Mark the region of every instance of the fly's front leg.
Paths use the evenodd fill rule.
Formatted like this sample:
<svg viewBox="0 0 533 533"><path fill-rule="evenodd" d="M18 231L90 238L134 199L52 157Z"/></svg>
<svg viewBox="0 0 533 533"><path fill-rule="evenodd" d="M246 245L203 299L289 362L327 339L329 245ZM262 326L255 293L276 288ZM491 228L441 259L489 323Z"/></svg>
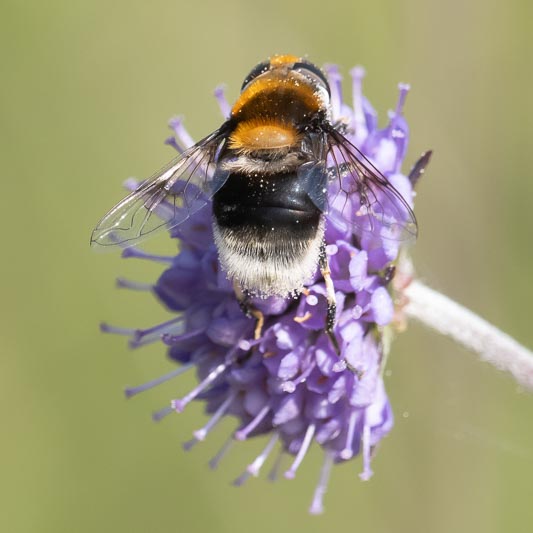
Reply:
<svg viewBox="0 0 533 533"><path fill-rule="evenodd" d="M340 356L341 352L338 342L333 330L336 322L336 302L335 291L332 279L324 243L322 243L321 247L319 265L322 275L324 279L326 288L327 308L325 330L330 339L333 346L338 356Z"/></svg>
<svg viewBox="0 0 533 533"><path fill-rule="evenodd" d="M339 344L333 330L336 322L336 300L334 286L332 279L324 244L322 244L320 258L319 266L325 282L326 290L327 306L326 323L325 330L331 341L336 353L340 358L341 352ZM342 360L348 369L360 377L360 372L344 359Z"/></svg>
<svg viewBox="0 0 533 533"><path fill-rule="evenodd" d="M233 284L235 294L237 298L240 307L243 312L246 316L256 318L256 325L254 331L254 339L256 340L261 337L262 331L264 324L264 314L260 311L251 305L249 301L249 297L242 289L240 285L236 280Z"/></svg>

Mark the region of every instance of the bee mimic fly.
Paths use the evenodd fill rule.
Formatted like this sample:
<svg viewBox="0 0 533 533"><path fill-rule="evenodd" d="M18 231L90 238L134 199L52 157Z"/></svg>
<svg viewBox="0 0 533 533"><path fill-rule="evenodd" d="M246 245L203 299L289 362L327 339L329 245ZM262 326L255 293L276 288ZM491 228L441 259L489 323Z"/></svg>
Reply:
<svg viewBox="0 0 533 533"><path fill-rule="evenodd" d="M262 314L246 304L248 295L287 297L298 293L319 267L325 280L328 303L326 329L338 353L339 348L333 333L335 318L335 292L329 271L324 242L326 214L335 211L356 237L368 233L377 237L404 241L416 238L417 226L413 212L399 193L345 135L345 126L332 123L329 84L323 72L307 60L290 55L275 56L256 66L244 80L240 94L227 119L219 128L180 155L143 183L106 214L93 231L90 243L99 247L131 246L149 237L159 230L178 226L208 204L212 205L213 232L221 266L233 281L237 296L247 311L257 318L256 337L261 334Z"/></svg>

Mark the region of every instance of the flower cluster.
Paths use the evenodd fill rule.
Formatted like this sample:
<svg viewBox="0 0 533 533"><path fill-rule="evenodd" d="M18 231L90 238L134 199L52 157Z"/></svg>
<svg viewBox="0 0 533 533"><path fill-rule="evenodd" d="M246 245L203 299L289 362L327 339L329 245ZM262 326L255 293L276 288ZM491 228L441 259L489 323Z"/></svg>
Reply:
<svg viewBox="0 0 533 533"><path fill-rule="evenodd" d="M324 453L324 461L310 509L311 513L322 513L322 502L332 465L362 455L362 480L372 476L370 463L375 447L392 428L393 416L382 378L383 349L381 341L383 329L393 321L394 307L389 286L393 263L398 257L398 243L369 236L356 237L332 208L327 218L326 249L337 301L336 335L341 349L341 358L337 355L324 330L327 303L325 283L319 271L300 295L293 299L271 298L254 300L253 305L264 313L265 321L260 338L254 339L255 320L243 314L230 283L220 268L213 239L210 209L205 208L172 231L171 237L179 240L179 253L174 257L152 256L136 248L125 249L124 256L154 259L169 265L155 285L149 287L176 317L147 330L125 330L105 325L103 330L131 335L133 347L160 340L168 346L169 357L179 365L172 373L138 387L127 389L126 394L131 396L192 369L196 370L199 382L195 388L154 415L157 420L173 412L181 412L193 400L203 400L210 418L186 445L186 449L205 438L223 417L234 416L238 422L236 430L211 463L214 468L232 443L261 435L269 435L265 448L235 481L238 486L251 476L256 476L275 447L292 458L284 477L293 479L312 442L318 443ZM399 101L385 129L378 129L376 112L362 94L363 69L352 69L353 104L351 108L342 101L340 74L335 66L325 68L332 89L332 120L345 123L348 137L380 170L410 204L413 194L410 181L400 170L407 146L408 128L401 111L409 87L401 84ZM194 143L179 120L170 123L175 135L166 142L181 152ZM215 92L223 115L228 116L229 106L221 89ZM121 286L137 289L147 287L121 280ZM271 476L275 477L280 462L276 460Z"/></svg>

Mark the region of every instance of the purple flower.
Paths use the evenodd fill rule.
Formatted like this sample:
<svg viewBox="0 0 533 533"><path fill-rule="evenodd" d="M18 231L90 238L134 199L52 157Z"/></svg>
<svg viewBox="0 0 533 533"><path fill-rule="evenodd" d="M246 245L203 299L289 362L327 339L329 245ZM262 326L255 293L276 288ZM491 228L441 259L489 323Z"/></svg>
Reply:
<svg viewBox="0 0 533 533"><path fill-rule="evenodd" d="M382 330L393 322L394 306L389 285L391 263L397 259L399 244L393 240L379 239L374 232L357 237L337 213L334 202L327 217L326 240L331 275L336 290L337 314L335 333L341 347L341 358L336 354L324 328L327 303L325 285L319 271L297 299L276 298L254 299L253 303L266 317L260 339L254 339L254 320L245 316L240 308L230 283L220 268L213 239L210 209L203 209L171 232L171 237L180 241L177 257L152 256L136 248L125 249L123 256L150 259L165 264L166 268L155 285L150 287L121 280L120 285L134 289L151 289L174 316L169 321L146 330L129 330L104 326L105 331L130 335L132 348L160 340L168 346L168 354L179 366L173 372L138 387L125 390L129 397L193 368L198 375L198 385L186 395L172 400L170 406L154 414L156 421L173 412L182 412L192 400L204 401L209 418L185 445L186 450L203 440L223 417L234 416L237 421L235 431L210 464L214 468L233 443L266 434L268 438L261 454L252 460L233 484L242 485L249 477L258 475L264 463L276 447L292 461L283 475L293 479L313 442L323 450L324 460L310 509L310 513L321 513L331 465L362 456L361 479L366 480L372 476L371 460L378 444L393 426L393 416L382 378L383 367ZM351 70L353 93L352 108L342 101L340 77L337 67L329 66L326 71L331 86L332 121L346 124L348 137L383 173L411 205L413 196L411 182L400 172L408 142L408 127L401 113L409 86L400 85L399 101L385 129L378 129L376 112L362 94L363 69L358 67ZM169 123L175 134L166 142L180 152L194 143L178 118ZM227 117L230 108L220 88L215 93L223 115ZM270 478L276 478L280 462L276 459Z"/></svg>

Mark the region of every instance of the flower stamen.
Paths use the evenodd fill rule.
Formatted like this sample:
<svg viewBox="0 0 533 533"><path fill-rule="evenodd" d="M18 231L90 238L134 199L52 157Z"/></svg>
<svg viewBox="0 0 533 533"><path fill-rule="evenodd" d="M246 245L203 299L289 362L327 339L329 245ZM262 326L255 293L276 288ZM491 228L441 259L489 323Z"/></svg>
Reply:
<svg viewBox="0 0 533 533"><path fill-rule="evenodd" d="M304 458L308 450L314 435L316 427L315 424L310 424L307 429L302 443L294 461L289 469L285 473L284 475L286 479L294 479L297 470Z"/></svg>
<svg viewBox="0 0 533 533"><path fill-rule="evenodd" d="M251 473L255 477L257 477L264 463L267 459L272 451L279 438L279 433L275 432L260 455L247 467L247 471Z"/></svg>
<svg viewBox="0 0 533 533"><path fill-rule="evenodd" d="M369 425L365 422L362 434L362 446L363 468L363 472L360 473L359 476L361 480L365 481L369 480L373 476L373 472L371 468L371 444L370 446L371 429Z"/></svg>
<svg viewBox="0 0 533 533"><path fill-rule="evenodd" d="M180 154L181 154L186 150L181 146L179 145L175 137L173 136L169 136L164 142L164 143L173 148Z"/></svg>
<svg viewBox="0 0 533 533"><path fill-rule="evenodd" d="M307 368L295 379L286 381L281 384L281 389L285 392L291 393L295 391L297 386L305 382L313 370L316 366L316 362L313 361L312 363L308 364Z"/></svg>
<svg viewBox="0 0 533 533"><path fill-rule="evenodd" d="M173 117L169 122L169 126L175 133L177 137L179 142L187 149L194 145L195 143L193 139L188 132L184 126L182 117Z"/></svg>
<svg viewBox="0 0 533 533"><path fill-rule="evenodd" d="M214 93L216 99L220 109L222 116L226 119L230 117L231 111L231 107L226 98L225 93L225 85L222 84L216 87Z"/></svg>
<svg viewBox="0 0 533 533"><path fill-rule="evenodd" d="M132 258L148 260L160 263L166 264L170 264L174 261L174 257L154 254L150 254L134 246L126 248L122 251L122 258Z"/></svg>
<svg viewBox="0 0 533 533"><path fill-rule="evenodd" d="M324 454L324 458L320 473L319 481L316 487L311 505L309 509L310 513L315 515L323 513L324 509L323 504L323 498L327 490L331 469L334 462L332 454L326 451Z"/></svg>
<svg viewBox="0 0 533 533"><path fill-rule="evenodd" d="M308 311L306 311L306 313L302 316L296 316L292 319L296 322L300 324L305 322L312 318L312 314Z"/></svg>
<svg viewBox="0 0 533 533"><path fill-rule="evenodd" d="M133 328L127 328L112 326L106 323L100 323L100 331L104 333L108 333L120 335L125 336L130 336L134 335L137 330Z"/></svg>
<svg viewBox="0 0 533 533"><path fill-rule="evenodd" d="M229 451L235 442L232 434L225 442L218 452L217 452L213 458L209 460L209 467L213 470L217 469L220 462Z"/></svg>
<svg viewBox="0 0 533 533"><path fill-rule="evenodd" d="M189 451L201 441L198 438L194 437L189 440L185 442L182 443L182 447L185 451Z"/></svg>
<svg viewBox="0 0 533 533"><path fill-rule="evenodd" d="M135 387L130 387L126 388L124 392L126 397L129 398L140 393L150 389L174 378L186 372L195 365L192 363L188 363L168 373L157 378Z"/></svg>
<svg viewBox="0 0 533 533"><path fill-rule="evenodd" d="M356 425L358 412L354 409L350 415L349 420L345 447L340 453L340 457L345 460L349 460L353 455L353 443L355 432Z"/></svg>
<svg viewBox="0 0 533 533"><path fill-rule="evenodd" d="M331 113L333 122L335 122L341 118L342 114L341 108L342 100L342 77L336 65L330 65L325 65L325 69L331 92Z"/></svg>
<svg viewBox="0 0 533 533"><path fill-rule="evenodd" d="M206 378L199 383L193 390L181 399L176 399L171 401L171 406L178 412L182 412L186 406L191 401L212 384L227 368L227 364L219 364L208 374Z"/></svg>
<svg viewBox="0 0 533 533"><path fill-rule="evenodd" d="M137 282L125 279L126 278L117 278L116 283L117 288L123 288L131 290L144 292L147 291L151 291L153 288L153 284L147 283Z"/></svg>
<svg viewBox="0 0 533 533"><path fill-rule="evenodd" d="M274 482L278 480L279 476L279 472L281 468L281 464L285 455L285 451L282 445L279 450L278 454L270 471L268 475L269 481Z"/></svg>
<svg viewBox="0 0 533 533"><path fill-rule="evenodd" d="M363 105L362 86L362 81L365 76L365 69L360 66L355 66L350 72L352 79L353 116L354 118L354 129L356 145L362 143L368 135L368 130L364 113Z"/></svg>
<svg viewBox="0 0 533 533"><path fill-rule="evenodd" d="M263 450L238 478L233 481L233 486L242 486L251 476L257 477L264 463L267 459L279 438L279 433L274 433Z"/></svg>
<svg viewBox="0 0 533 533"><path fill-rule="evenodd" d="M391 121L391 126L395 126L395 120L403 114L403 108L404 108L407 95L410 90L410 85L405 83L399 83L398 86L399 91L399 95L397 105L395 110L394 115Z"/></svg>
<svg viewBox="0 0 533 533"><path fill-rule="evenodd" d="M184 321L183 314L177 317L161 323L146 329L137 329L133 334L133 342L137 342L143 339L144 337L156 334L158 337L158 341L162 335L167 334L169 329L173 329L177 324L182 325Z"/></svg>
<svg viewBox="0 0 533 533"><path fill-rule="evenodd" d="M183 341L192 339L203 334L205 329L195 329L183 334L177 335L173 335L169 333L165 333L161 335L161 341L165 344L169 346L176 345Z"/></svg>
<svg viewBox="0 0 533 533"><path fill-rule="evenodd" d="M237 391L232 391L224 401L215 412L206 424L200 429L193 432L194 437L199 441L203 441L211 430L215 427L228 410L231 404L237 395Z"/></svg>
<svg viewBox="0 0 533 533"><path fill-rule="evenodd" d="M269 412L271 407L270 407L269 403L263 407L251 421L243 428L235 432L235 439L241 441L245 440L248 436L263 420Z"/></svg>
<svg viewBox="0 0 533 533"><path fill-rule="evenodd" d="M173 410L171 406L165 406L165 407L158 410L152 413L152 419L155 423L160 421L168 415L175 412L174 409Z"/></svg>

